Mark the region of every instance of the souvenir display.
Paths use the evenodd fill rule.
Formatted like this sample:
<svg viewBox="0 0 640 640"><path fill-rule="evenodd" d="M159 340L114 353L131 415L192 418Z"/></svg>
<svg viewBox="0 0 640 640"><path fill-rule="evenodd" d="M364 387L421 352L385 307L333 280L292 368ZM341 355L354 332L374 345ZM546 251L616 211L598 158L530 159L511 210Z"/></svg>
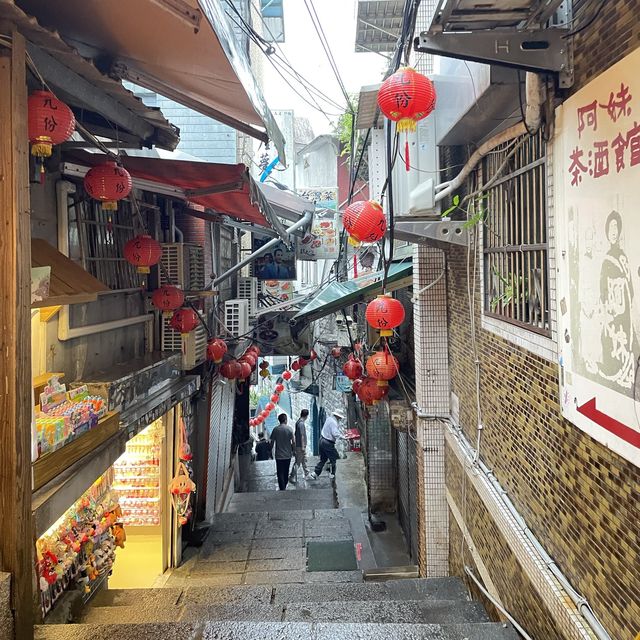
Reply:
<svg viewBox="0 0 640 640"><path fill-rule="evenodd" d="M118 494L122 512L122 522L129 526L156 526L160 524L161 513L160 494L160 468L162 421L158 420L127 442L125 452L114 464L115 477L113 489Z"/></svg>
<svg viewBox="0 0 640 640"><path fill-rule="evenodd" d="M117 494L112 490L113 471L109 470L91 486L89 490L36 542L37 568L40 592L40 602L44 616L65 592L72 589L82 589L86 599L110 574L115 558L115 547L124 545L125 536Z"/></svg>
<svg viewBox="0 0 640 640"><path fill-rule="evenodd" d="M37 455L40 456L60 448L78 436L96 426L100 418L106 414L107 410L103 397L89 395L87 387L82 386L70 391L54 377L49 382L40 396L40 407L36 414Z"/></svg>

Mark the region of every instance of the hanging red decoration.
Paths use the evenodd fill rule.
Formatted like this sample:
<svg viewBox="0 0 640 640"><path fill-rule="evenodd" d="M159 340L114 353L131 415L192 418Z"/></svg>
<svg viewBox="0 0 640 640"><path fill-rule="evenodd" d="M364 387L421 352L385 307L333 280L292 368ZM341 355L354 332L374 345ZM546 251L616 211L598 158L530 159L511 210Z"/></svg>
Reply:
<svg viewBox="0 0 640 640"><path fill-rule="evenodd" d="M153 306L160 310L166 314L180 308L184 303L184 293L177 287L170 285L164 285L154 291L151 299Z"/></svg>
<svg viewBox="0 0 640 640"><path fill-rule="evenodd" d="M313 361L317 359L317 353L315 350L311 349L309 357L309 359Z"/></svg>
<svg viewBox="0 0 640 640"><path fill-rule="evenodd" d="M393 379L397 375L399 368L398 360L387 350L383 350L373 353L368 359L366 363L366 369L369 376L378 381L378 385L382 386L386 386L389 380Z"/></svg>
<svg viewBox="0 0 640 640"><path fill-rule="evenodd" d="M272 402L270 402L265 405L265 409L270 412L275 409L275 404Z"/></svg>
<svg viewBox="0 0 640 640"><path fill-rule="evenodd" d="M365 317L369 325L373 328L379 330L381 336L389 336L393 335L393 329L399 326L405 320L405 310L401 302L387 294L378 296L367 305Z"/></svg>
<svg viewBox="0 0 640 640"><path fill-rule="evenodd" d="M377 101L381 111L389 119L396 122L398 132L416 131L416 123L426 117L434 110L436 102L436 95L433 83L425 76L408 67L401 68L383 82L378 93ZM409 145L407 137L405 143L405 170L410 171Z"/></svg>
<svg viewBox="0 0 640 640"><path fill-rule="evenodd" d="M239 371L239 375L236 377L241 380L245 380L250 377L252 370L250 365L246 362L238 362L239 369L236 371Z"/></svg>
<svg viewBox="0 0 640 640"><path fill-rule="evenodd" d="M36 160L37 179L42 182L44 175L44 158L51 157L53 145L60 144L69 139L74 131L76 122L74 114L66 104L59 100L49 91L39 90L31 94L28 98L28 134L31 145L31 154Z"/></svg>
<svg viewBox="0 0 640 640"><path fill-rule="evenodd" d="M266 419L269 415L270 412L266 410L262 410L260 414L263 420L267 420Z"/></svg>
<svg viewBox="0 0 640 640"><path fill-rule="evenodd" d="M256 367L257 361L256 357L253 352L246 352L240 359L240 361L245 362L247 362L250 366L252 370Z"/></svg>
<svg viewBox="0 0 640 640"><path fill-rule="evenodd" d="M86 174L84 178L84 187L91 198L101 201L103 210L116 210L118 201L127 197L132 189L132 180L128 171L113 161L105 161L105 162L90 169Z"/></svg>
<svg viewBox="0 0 640 640"><path fill-rule="evenodd" d="M221 365L219 370L221 375L226 378L230 380L235 379L237 374L236 365L236 360L230 360L225 362Z"/></svg>
<svg viewBox="0 0 640 640"><path fill-rule="evenodd" d="M301 368L302 368L308 365L310 361L307 359L303 358L299 358L298 360L300 367Z"/></svg>
<svg viewBox="0 0 640 640"><path fill-rule="evenodd" d="M338 358L341 356L342 352L342 351L340 347L334 347L331 351L331 356L337 359Z"/></svg>
<svg viewBox="0 0 640 640"><path fill-rule="evenodd" d="M291 369L294 371L299 371L300 367L300 364L298 360L295 360L291 365Z"/></svg>
<svg viewBox="0 0 640 640"><path fill-rule="evenodd" d="M279 394L283 392L285 388L283 384L279 383L275 385L275 392Z"/></svg>
<svg viewBox="0 0 640 640"><path fill-rule="evenodd" d="M353 245L361 242L368 243L373 243L378 241L383 238L387 228L387 224L383 209L379 203L370 200L368 201L359 201L349 205L345 211L343 217L343 225L349 236L349 240Z"/></svg>
<svg viewBox="0 0 640 640"><path fill-rule="evenodd" d="M382 84L378 93L377 102L383 114L389 119L397 123L397 132L416 131L416 122L426 117L434 110L436 102L436 93L433 83L425 76L419 73L410 67L403 67L387 78Z"/></svg>
<svg viewBox="0 0 640 640"><path fill-rule="evenodd" d="M270 400L275 404L277 404L279 402L280 398L279 394L275 393L271 395Z"/></svg>
<svg viewBox="0 0 640 640"><path fill-rule="evenodd" d="M260 356L261 352L261 351L258 345L254 344L252 344L248 349L248 351L251 351L255 353L256 359Z"/></svg>
<svg viewBox="0 0 640 640"><path fill-rule="evenodd" d="M222 360L227 351L227 346L225 342L220 338L216 338L209 342L207 349L207 359L214 362L214 363L219 364Z"/></svg>
<svg viewBox="0 0 640 640"><path fill-rule="evenodd" d="M282 375L282 377L284 380L289 381L292 377L292 373L289 371L284 371Z"/></svg>
<svg viewBox="0 0 640 640"><path fill-rule="evenodd" d="M199 322L198 314L192 308L182 308L175 311L169 323L170 327L183 334L188 334L196 328Z"/></svg>
<svg viewBox="0 0 640 640"><path fill-rule="evenodd" d="M355 358L352 353L349 358L343 367L343 372L347 378L351 380L355 380L361 377L363 372L363 367L360 361Z"/></svg>
<svg viewBox="0 0 640 640"><path fill-rule="evenodd" d="M352 383L352 391L357 395L362 384L362 379L354 379Z"/></svg>
<svg viewBox="0 0 640 640"><path fill-rule="evenodd" d="M385 391L383 387L378 386L377 381L372 378L365 378L359 387L357 394L361 401L365 404L374 404L382 399L385 395Z"/></svg>
<svg viewBox="0 0 640 640"><path fill-rule="evenodd" d="M259 366L261 370L262 369L268 369L269 365L270 364L266 361L264 360L262 361L261 361Z"/></svg>
<svg viewBox="0 0 640 640"><path fill-rule="evenodd" d="M158 263L162 255L162 246L154 239L148 235L141 235L135 237L127 242L124 247L124 256L127 262L136 267L138 272L146 274L150 272L150 267Z"/></svg>

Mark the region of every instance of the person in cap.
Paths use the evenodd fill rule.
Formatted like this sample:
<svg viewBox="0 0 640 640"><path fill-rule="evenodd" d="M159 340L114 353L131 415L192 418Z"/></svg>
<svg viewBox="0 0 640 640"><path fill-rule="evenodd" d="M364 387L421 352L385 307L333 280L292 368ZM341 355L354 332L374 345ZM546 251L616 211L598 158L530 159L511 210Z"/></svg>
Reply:
<svg viewBox="0 0 640 640"><path fill-rule="evenodd" d="M326 420L322 428L320 441L319 445L320 459L314 470L309 476L310 479L316 479L321 473L327 461L330 463L330 478L335 478L336 470L336 463L339 456L335 446L338 439L344 438L339 422L345 418L341 411L334 411Z"/></svg>

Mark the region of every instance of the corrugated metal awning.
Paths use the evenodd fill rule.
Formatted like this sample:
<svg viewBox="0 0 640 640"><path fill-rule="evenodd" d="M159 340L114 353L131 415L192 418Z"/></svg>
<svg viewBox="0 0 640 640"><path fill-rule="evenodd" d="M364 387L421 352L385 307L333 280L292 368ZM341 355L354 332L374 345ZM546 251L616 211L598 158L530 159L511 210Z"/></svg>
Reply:
<svg viewBox="0 0 640 640"><path fill-rule="evenodd" d="M16 0L18 5L45 26L56 30L65 41L111 76L129 80L264 141L271 140L277 148L281 161L285 162L284 139L253 76L247 54L239 45L221 2L216 0L67 0L63 2L43 2L39 0Z"/></svg>
<svg viewBox="0 0 640 640"><path fill-rule="evenodd" d="M401 30L403 17L404 0L359 0L357 14L356 52L371 52L385 53L394 51Z"/></svg>

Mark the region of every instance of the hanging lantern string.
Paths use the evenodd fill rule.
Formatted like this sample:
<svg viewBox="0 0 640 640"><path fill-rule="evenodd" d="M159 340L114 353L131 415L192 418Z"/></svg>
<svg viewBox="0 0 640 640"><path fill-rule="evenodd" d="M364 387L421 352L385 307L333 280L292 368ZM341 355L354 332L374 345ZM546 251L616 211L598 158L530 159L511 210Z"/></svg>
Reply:
<svg viewBox="0 0 640 640"><path fill-rule="evenodd" d="M136 217L141 228L148 235L150 235L141 213L138 202L132 191L132 192L129 196L129 200L135 210ZM185 298L186 303L195 313L199 321L204 328L207 334L207 339L211 339L213 337L213 333L203 317L190 299ZM166 280L166 282L174 286L177 286L171 279L166 267L161 259L158 264L159 268L162 272Z"/></svg>

